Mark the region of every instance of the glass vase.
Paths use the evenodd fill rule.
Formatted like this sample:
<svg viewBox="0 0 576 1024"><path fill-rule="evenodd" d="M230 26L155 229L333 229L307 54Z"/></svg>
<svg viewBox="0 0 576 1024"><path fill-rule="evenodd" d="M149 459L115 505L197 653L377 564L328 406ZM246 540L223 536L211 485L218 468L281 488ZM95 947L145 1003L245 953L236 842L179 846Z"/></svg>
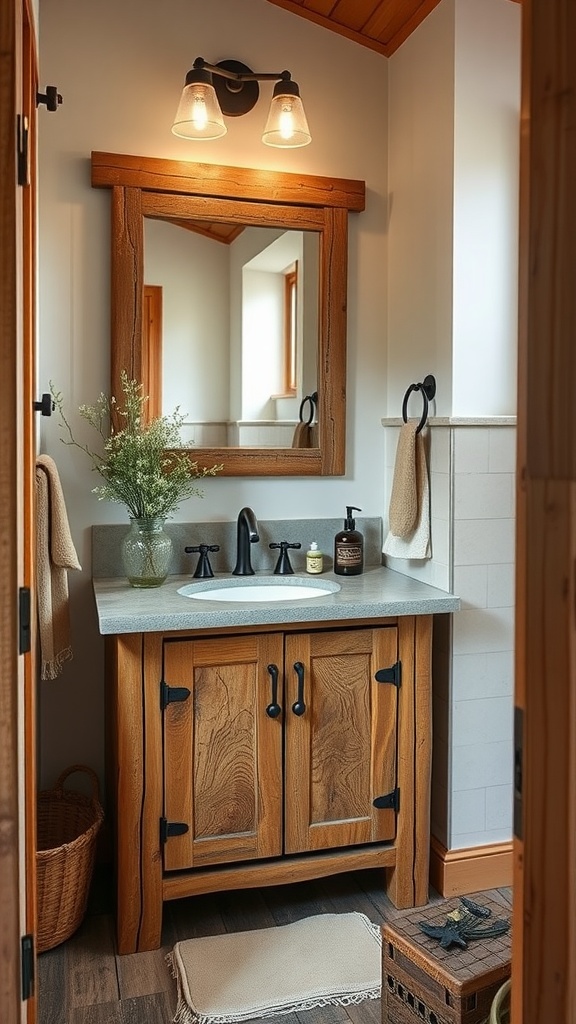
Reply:
<svg viewBox="0 0 576 1024"><path fill-rule="evenodd" d="M172 540L164 531L165 519L160 517L147 519L131 518L130 530L122 542L122 557L124 570L130 584L134 587L145 588L158 587L164 582L168 574L172 553Z"/></svg>

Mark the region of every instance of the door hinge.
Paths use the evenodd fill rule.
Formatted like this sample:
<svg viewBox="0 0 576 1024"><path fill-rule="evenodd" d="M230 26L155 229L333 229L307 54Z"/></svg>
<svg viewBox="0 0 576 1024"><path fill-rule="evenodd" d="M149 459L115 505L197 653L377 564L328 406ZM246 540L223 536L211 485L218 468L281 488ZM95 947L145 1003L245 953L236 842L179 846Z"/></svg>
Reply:
<svg viewBox="0 0 576 1024"><path fill-rule="evenodd" d="M185 834L189 831L189 827L187 823L183 822L168 822L166 818L162 817L160 819L160 840L161 844L165 844L168 838Z"/></svg>
<svg viewBox="0 0 576 1024"><path fill-rule="evenodd" d="M398 688L401 686L401 662L397 661L393 666L376 671L375 678L377 682L386 683L391 683Z"/></svg>
<svg viewBox="0 0 576 1024"><path fill-rule="evenodd" d="M33 935L27 934L21 938L21 972L22 994L22 1001L26 1001L32 996L34 987L34 940Z"/></svg>
<svg viewBox="0 0 576 1024"><path fill-rule="evenodd" d="M160 681L160 702L161 710L164 710L171 703L184 701L190 696L191 690L185 687L171 687L163 680Z"/></svg>
<svg viewBox="0 0 576 1024"><path fill-rule="evenodd" d="M28 653L31 649L31 593L29 587L19 587L19 653L22 654Z"/></svg>
<svg viewBox="0 0 576 1024"><path fill-rule="evenodd" d="M379 809L392 809L398 814L400 807L400 790L398 786L392 791L385 795L378 797L373 800L373 806Z"/></svg>
<svg viewBox="0 0 576 1024"><path fill-rule="evenodd" d="M523 736L524 712L521 707L515 706L514 711L514 749L513 772L513 831L515 838L523 839Z"/></svg>
<svg viewBox="0 0 576 1024"><path fill-rule="evenodd" d="M17 114L17 182L19 186L26 186L30 184L29 153L29 124L28 117L23 114Z"/></svg>

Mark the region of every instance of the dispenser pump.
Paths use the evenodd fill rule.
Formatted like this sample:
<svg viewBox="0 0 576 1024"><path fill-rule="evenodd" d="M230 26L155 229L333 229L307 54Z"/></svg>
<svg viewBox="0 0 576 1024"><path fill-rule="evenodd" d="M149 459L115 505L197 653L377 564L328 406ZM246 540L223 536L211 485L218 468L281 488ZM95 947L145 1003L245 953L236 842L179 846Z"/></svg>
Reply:
<svg viewBox="0 0 576 1024"><path fill-rule="evenodd" d="M355 530L355 519L353 516L353 511L362 511L361 509L353 506L346 506L347 514L346 518L344 522L344 529L349 530Z"/></svg>

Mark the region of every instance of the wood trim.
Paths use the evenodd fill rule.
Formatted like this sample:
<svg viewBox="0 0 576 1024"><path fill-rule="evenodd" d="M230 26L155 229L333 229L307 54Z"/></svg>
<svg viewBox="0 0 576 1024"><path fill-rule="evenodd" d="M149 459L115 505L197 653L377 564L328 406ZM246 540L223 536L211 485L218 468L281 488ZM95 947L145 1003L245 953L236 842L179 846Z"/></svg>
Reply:
<svg viewBox="0 0 576 1024"><path fill-rule="evenodd" d="M149 397L146 409L146 419L153 419L162 416L162 352L163 330L163 286L145 284L143 290L142 357L142 394Z"/></svg>
<svg viewBox="0 0 576 1024"><path fill-rule="evenodd" d="M0 866L0 1019L17 1022L21 1020L19 947L21 933L19 887L19 818L18 805L19 777L18 764L20 663L16 643L18 633L17 594L20 581L18 561L19 537L19 476L18 399L20 390L18 354L22 344L20 283L18 277L20 253L18 189L15 181L16 111L20 109L21 4L16 0L9 0L0 6L0 162L4 170L0 178L0 376L6 384L0 410L0 597L0 674L2 681L0 688L0 789L1 823Z"/></svg>
<svg viewBox="0 0 576 1024"><path fill-rule="evenodd" d="M184 873L164 878L162 892L164 900L176 899L208 892L219 892L225 889L259 887L310 880L340 873L371 868L391 868L396 862L397 852L395 847L386 845L376 848L363 848L331 851L327 853L309 853L273 861L197 870L192 873Z"/></svg>
<svg viewBox="0 0 576 1024"><path fill-rule="evenodd" d="M521 234L518 427L516 660L515 701L523 721L523 757L515 772L516 821L514 915L522 927L513 940L512 1017L514 1024L538 1024L544 1020L562 1024L574 1021L576 1002L576 653L576 416L573 397L576 386L575 330L576 326L576 292L573 286L576 257L576 148L573 127L576 117L576 65L572 57L572 42L576 34L576 10L573 0L528 0L523 11L523 48L520 221Z"/></svg>
<svg viewBox="0 0 576 1024"><path fill-rule="evenodd" d="M179 161L94 151L92 155L92 186L110 188L119 186L178 194L191 192L190 181L194 181L194 194L233 200L248 200L322 207L337 207L359 212L365 209L365 184L363 180L336 178L276 171L256 170L249 168Z"/></svg>
<svg viewBox="0 0 576 1024"><path fill-rule="evenodd" d="M462 895L512 885L512 871L513 859L511 842L448 851L433 835L430 844L430 883L437 892L446 897Z"/></svg>

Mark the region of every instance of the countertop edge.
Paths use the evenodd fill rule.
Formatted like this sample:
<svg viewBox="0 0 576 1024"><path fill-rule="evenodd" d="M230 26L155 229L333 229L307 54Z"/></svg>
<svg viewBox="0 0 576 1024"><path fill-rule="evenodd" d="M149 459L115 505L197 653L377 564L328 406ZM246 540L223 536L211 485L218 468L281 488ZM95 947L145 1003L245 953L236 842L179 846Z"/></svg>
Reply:
<svg viewBox="0 0 576 1024"><path fill-rule="evenodd" d="M456 596L425 584L385 567L378 568L357 577L345 577L340 592L316 598L270 604L206 602L190 607L190 599L177 595L177 587L192 581L190 577L172 576L161 588L146 590L131 588L125 581L114 578L92 579L100 634L104 636L124 634L216 629L275 625L286 626L334 621L343 623L369 619L377 620L394 616L437 614L456 612L460 607L460 599ZM330 573L325 577L342 583L343 578Z"/></svg>

